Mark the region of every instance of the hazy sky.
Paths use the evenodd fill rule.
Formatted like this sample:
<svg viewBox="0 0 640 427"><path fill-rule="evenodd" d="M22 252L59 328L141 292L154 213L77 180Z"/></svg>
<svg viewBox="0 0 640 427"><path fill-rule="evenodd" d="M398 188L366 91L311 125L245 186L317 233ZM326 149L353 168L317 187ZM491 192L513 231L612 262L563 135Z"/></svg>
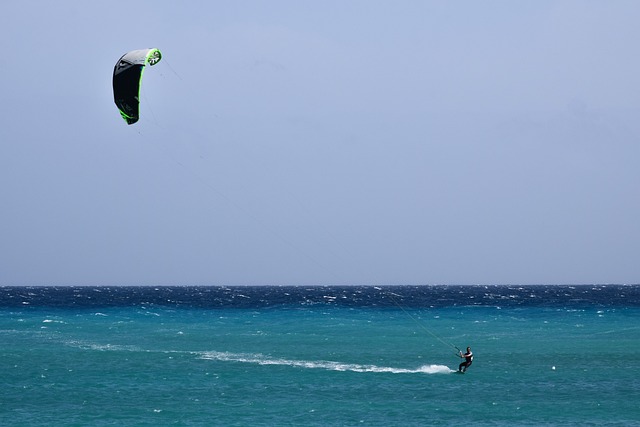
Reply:
<svg viewBox="0 0 640 427"><path fill-rule="evenodd" d="M342 1L22 1L0 2L0 96L0 285L311 284L434 284L639 283L640 276L640 1L549 1ZM126 51L157 46L164 60L144 73L140 123L127 127L114 104L111 83L114 64Z"/></svg>

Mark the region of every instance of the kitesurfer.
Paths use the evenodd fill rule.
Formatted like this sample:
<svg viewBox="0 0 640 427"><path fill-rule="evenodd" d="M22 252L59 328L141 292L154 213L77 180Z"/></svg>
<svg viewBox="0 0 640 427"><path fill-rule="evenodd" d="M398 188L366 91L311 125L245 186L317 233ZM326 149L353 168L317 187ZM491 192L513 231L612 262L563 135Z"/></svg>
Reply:
<svg viewBox="0 0 640 427"><path fill-rule="evenodd" d="M473 360L473 354L470 347L467 347L466 351L467 352L463 354L461 350L459 353L459 357L465 359L465 361L460 364L459 367L458 371L464 373L467 369L472 364Z"/></svg>

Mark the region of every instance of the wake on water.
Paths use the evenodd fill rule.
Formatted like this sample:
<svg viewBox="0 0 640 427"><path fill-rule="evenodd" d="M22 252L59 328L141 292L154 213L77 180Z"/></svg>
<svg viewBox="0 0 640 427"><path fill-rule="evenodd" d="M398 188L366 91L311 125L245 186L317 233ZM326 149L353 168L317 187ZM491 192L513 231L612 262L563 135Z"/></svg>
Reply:
<svg viewBox="0 0 640 427"><path fill-rule="evenodd" d="M152 350L143 350L135 346L123 346L119 345L87 343L79 341L69 341L65 343L74 347L97 351L125 351L157 353L180 353L193 354L201 359L206 360L264 365L276 365L307 369L320 369L336 371L346 371L364 373L383 373L406 374L445 374L457 372L444 365L424 365L415 369L389 367L373 365L358 364L329 361L311 361L277 358L273 358L260 354L222 352L216 351L208 351Z"/></svg>
<svg viewBox="0 0 640 427"><path fill-rule="evenodd" d="M210 351L211 352L201 352L200 359L266 365L278 365L309 369L321 369L337 371L365 372L405 374L413 374L417 373L432 374L443 374L456 372L445 365L424 365L416 369L399 368L371 365L353 364L330 361L315 361L293 360L277 358L271 358L258 354L238 354L234 353Z"/></svg>

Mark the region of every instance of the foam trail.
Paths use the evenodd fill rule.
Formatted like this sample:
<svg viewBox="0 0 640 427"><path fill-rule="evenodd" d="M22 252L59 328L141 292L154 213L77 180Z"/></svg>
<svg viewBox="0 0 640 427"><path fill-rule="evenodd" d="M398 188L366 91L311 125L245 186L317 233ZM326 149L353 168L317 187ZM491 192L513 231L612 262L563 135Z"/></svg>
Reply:
<svg viewBox="0 0 640 427"><path fill-rule="evenodd" d="M266 365L276 365L310 369L321 369L338 371L386 373L407 374L423 373L428 374L446 374L456 372L445 365L424 365L416 369L398 368L373 365L353 364L330 361L312 361L272 358L259 354L252 354L221 352L216 351L200 352L173 350L146 350L133 346L106 344L98 344L79 341L69 341L65 344L75 347L88 350L107 351L127 351L157 353L175 353L196 354L200 359Z"/></svg>
<svg viewBox="0 0 640 427"><path fill-rule="evenodd" d="M388 373L394 373L398 374L405 373L411 374L414 373L437 374L450 373L455 371L443 365L425 365L415 369L397 368L372 365L353 364L330 361L314 361L294 360L278 358L272 358L259 354L242 354L223 352L210 351L199 354L201 359L255 364L262 365L272 365L289 366L310 369L321 369L337 371Z"/></svg>

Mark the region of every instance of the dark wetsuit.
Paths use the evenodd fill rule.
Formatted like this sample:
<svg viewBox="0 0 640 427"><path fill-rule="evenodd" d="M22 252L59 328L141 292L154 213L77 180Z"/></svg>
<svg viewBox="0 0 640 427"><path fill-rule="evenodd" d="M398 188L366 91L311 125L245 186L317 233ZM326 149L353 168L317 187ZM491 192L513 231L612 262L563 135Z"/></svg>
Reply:
<svg viewBox="0 0 640 427"><path fill-rule="evenodd" d="M472 365L473 359L473 353L469 351L469 352L464 354L462 357L464 357L465 361L460 364L459 367L459 371L464 372L465 372L468 367Z"/></svg>

